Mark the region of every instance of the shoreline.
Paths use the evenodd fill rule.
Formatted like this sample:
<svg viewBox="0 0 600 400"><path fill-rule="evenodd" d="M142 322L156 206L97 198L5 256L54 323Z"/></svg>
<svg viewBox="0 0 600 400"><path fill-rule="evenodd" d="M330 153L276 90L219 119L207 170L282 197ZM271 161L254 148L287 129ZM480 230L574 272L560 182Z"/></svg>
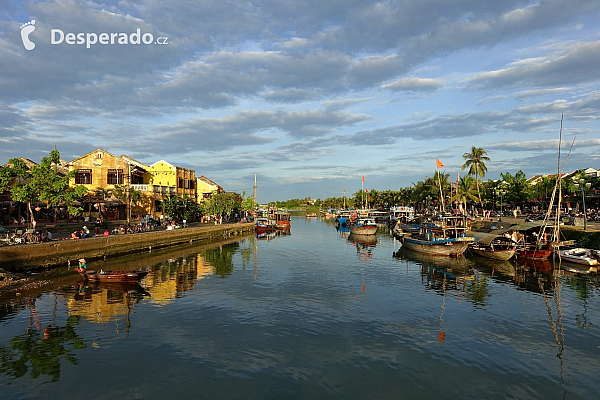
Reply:
<svg viewBox="0 0 600 400"><path fill-rule="evenodd" d="M33 297L42 292L52 289L57 289L66 285L74 284L81 280L81 276L73 271L76 264L71 263L70 267L66 264L57 267L51 268L35 273L30 271L26 272L12 272L6 271L0 268L0 302L16 300L25 297ZM166 246L143 253L144 260L162 260L166 254L180 254L182 250L193 252L198 251L212 247L216 245L224 245L248 238L254 235L250 233L235 236L221 237L212 241L196 241L191 243L187 242L176 246ZM136 266L137 260L132 264L129 260L127 263L131 269L140 269Z"/></svg>
<svg viewBox="0 0 600 400"><path fill-rule="evenodd" d="M59 266L81 258L92 260L125 254L151 250L157 248L199 241L212 241L239 235L243 233L254 231L254 223L232 223L228 224L196 226L172 230L161 230L130 234L91 237L83 239L75 239L53 240L49 242L8 246L0 247L0 268L12 272L20 272L27 269L44 268Z"/></svg>

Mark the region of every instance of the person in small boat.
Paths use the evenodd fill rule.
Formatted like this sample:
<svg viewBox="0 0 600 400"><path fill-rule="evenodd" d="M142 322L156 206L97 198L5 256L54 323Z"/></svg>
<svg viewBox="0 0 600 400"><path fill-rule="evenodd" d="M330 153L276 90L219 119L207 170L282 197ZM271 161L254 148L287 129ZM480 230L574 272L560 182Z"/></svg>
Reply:
<svg viewBox="0 0 600 400"><path fill-rule="evenodd" d="M86 261L83 257L82 259L79 259L78 266L76 269L76 271L82 274L85 274L87 271L87 266Z"/></svg>

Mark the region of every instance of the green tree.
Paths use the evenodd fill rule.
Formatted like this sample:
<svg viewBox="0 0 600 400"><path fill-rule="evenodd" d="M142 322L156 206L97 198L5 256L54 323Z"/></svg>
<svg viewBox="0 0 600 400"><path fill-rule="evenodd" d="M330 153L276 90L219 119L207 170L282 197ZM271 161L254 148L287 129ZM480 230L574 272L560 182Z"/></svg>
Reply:
<svg viewBox="0 0 600 400"><path fill-rule="evenodd" d="M464 208L466 211L466 206L469 201L477 202L478 200L475 184L475 180L472 176L468 175L467 176L461 177L456 188L456 192L453 196L451 200L457 202L460 206L462 211L464 204Z"/></svg>
<svg viewBox="0 0 600 400"><path fill-rule="evenodd" d="M466 161L461 168L462 171L469 167L468 173L475 176L475 182L479 200L480 205L483 205L479 185L479 177L485 177L485 173L487 172L487 166L485 165L485 161L490 161L489 157L487 157L486 152L483 148L477 148L472 146L470 153L464 153L463 157Z"/></svg>
<svg viewBox="0 0 600 400"><path fill-rule="evenodd" d="M184 219L189 222L196 222L203 214L204 209L203 208L204 204L202 205L197 204L193 199L187 196L167 195L163 203L164 213L176 221L183 221Z"/></svg>
<svg viewBox="0 0 600 400"><path fill-rule="evenodd" d="M236 210L240 210L242 208L242 204L243 198L239 194L235 193L227 192L222 193L214 193L212 197L204 202L205 212L211 215L219 215L224 213L229 214Z"/></svg>
<svg viewBox="0 0 600 400"><path fill-rule="evenodd" d="M49 157L43 157L39 165L35 165L28 169L23 160L16 158L9 160L9 170L8 175L19 178L12 183L10 190L14 201L26 202L35 227L36 222L32 211L31 204L39 201L44 202L51 206L55 207L62 204L66 204L71 215L78 215L82 212L82 207L74 206L73 202L80 199L85 195L87 191L85 187L78 185L74 187L69 187L69 180L76 175L76 170L72 171L64 175L59 171L60 159L60 154L56 149L50 152ZM3 176L7 176L7 172L3 172Z"/></svg>
<svg viewBox="0 0 600 400"><path fill-rule="evenodd" d="M500 174L503 181L500 185L500 187L505 193L503 201L512 202L513 207L526 201L530 192L529 184L525 174L520 169L514 176L508 172Z"/></svg>
<svg viewBox="0 0 600 400"><path fill-rule="evenodd" d="M98 188L94 189L94 194L97 196L101 197L105 200L113 195L113 189L109 188L106 189L101 187L96 187Z"/></svg>

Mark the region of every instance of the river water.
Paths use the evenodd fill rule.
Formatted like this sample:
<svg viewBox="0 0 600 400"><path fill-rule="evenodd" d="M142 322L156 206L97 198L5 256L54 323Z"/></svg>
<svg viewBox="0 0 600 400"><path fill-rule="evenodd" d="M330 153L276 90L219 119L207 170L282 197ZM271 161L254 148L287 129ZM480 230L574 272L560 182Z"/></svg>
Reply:
<svg viewBox="0 0 600 400"><path fill-rule="evenodd" d="M373 242L357 239L337 230L332 222L293 216L291 234L262 238L248 237L217 246L186 246L88 264L89 269L148 268L152 271L138 286L83 286L75 274L63 276L51 290L2 305L0 312L0 399L15 399L76 397L100 399L149 398L266 399L270 398L337 399L595 399L600 398L600 286L596 277L576 277L554 271L552 264L491 263L476 259L429 259L399 250L400 244L382 228Z"/></svg>

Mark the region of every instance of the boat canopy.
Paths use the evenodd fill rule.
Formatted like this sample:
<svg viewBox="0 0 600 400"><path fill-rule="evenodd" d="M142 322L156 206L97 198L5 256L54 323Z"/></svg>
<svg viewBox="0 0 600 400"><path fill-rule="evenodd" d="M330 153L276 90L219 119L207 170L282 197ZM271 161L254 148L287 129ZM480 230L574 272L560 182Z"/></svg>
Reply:
<svg viewBox="0 0 600 400"><path fill-rule="evenodd" d="M493 240L509 232L514 231L527 231L527 230L541 227L545 224L541 221L534 221L521 224L513 225L507 228L500 229L486 235L479 239L477 242L486 245L490 245ZM546 227L551 228L556 227L552 224L546 224Z"/></svg>

